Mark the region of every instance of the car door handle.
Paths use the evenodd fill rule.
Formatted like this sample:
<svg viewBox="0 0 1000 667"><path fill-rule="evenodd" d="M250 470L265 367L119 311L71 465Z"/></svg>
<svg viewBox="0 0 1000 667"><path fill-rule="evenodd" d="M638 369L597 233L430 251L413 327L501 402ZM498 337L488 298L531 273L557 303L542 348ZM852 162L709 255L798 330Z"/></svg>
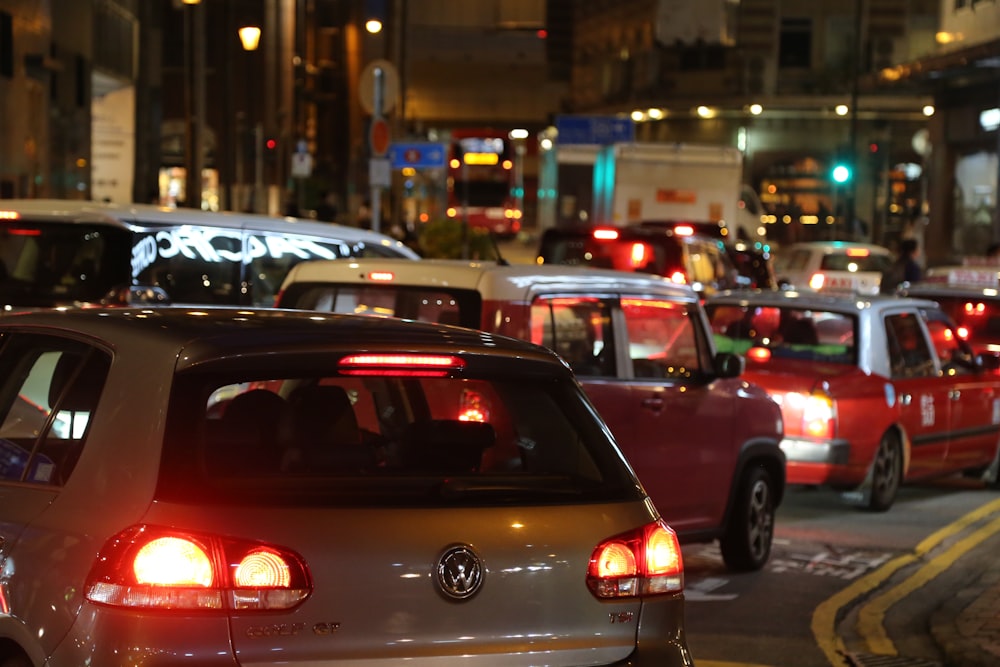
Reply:
<svg viewBox="0 0 1000 667"><path fill-rule="evenodd" d="M662 411L664 404L662 398L650 397L642 400L640 405L644 408L656 412Z"/></svg>
<svg viewBox="0 0 1000 667"><path fill-rule="evenodd" d="M899 401L900 405L906 406L910 405L912 399L912 395L908 394L901 394L899 397Z"/></svg>

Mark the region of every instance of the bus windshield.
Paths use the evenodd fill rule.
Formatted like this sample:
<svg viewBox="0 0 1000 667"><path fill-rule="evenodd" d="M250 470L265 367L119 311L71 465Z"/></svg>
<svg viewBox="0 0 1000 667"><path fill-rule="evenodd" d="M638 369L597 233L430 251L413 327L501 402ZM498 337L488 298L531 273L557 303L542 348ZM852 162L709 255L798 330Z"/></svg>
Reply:
<svg viewBox="0 0 1000 667"><path fill-rule="evenodd" d="M51 307L81 302L98 303L113 287L127 285L131 282L130 264L132 251L129 231L100 225L50 223L36 224L23 219L0 227L0 300L3 304L24 307Z"/></svg>

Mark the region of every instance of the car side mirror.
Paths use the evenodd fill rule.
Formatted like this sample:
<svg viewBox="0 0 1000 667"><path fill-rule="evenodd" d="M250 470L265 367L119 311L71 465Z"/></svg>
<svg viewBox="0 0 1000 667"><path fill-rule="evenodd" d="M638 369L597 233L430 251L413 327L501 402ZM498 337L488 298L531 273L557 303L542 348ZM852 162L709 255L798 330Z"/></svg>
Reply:
<svg viewBox="0 0 1000 667"><path fill-rule="evenodd" d="M734 353L724 352L720 352L715 355L713 362L714 371L717 377L722 378L733 378L741 376L745 368L745 361L743 357Z"/></svg>

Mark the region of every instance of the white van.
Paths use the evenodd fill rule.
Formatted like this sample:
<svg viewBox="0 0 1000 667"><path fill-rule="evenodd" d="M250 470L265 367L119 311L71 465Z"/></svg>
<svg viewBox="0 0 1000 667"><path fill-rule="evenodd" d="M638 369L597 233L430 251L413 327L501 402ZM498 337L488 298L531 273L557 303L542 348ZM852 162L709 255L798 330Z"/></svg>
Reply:
<svg viewBox="0 0 1000 667"><path fill-rule="evenodd" d="M4 310L102 303L151 302L261 306L272 306L277 291L290 268L302 260L360 257L397 257L417 259L418 255L400 242L381 234L350 227L292 218L279 218L251 214L206 212L193 209L176 209L145 205L115 205L91 201L31 200L0 200L0 303Z"/></svg>

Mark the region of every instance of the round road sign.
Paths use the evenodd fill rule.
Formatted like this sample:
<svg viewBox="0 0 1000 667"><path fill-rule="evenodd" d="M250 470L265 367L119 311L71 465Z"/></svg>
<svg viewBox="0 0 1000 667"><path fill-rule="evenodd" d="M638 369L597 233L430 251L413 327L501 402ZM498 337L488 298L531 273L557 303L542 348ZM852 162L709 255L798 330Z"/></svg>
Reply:
<svg viewBox="0 0 1000 667"><path fill-rule="evenodd" d="M399 73L393 64L385 60L378 59L369 63L361 73L358 84L359 100L362 107L368 114L379 115L392 111L399 96ZM382 83L382 100L381 109L377 110L374 107L375 97L376 69L380 70Z"/></svg>

